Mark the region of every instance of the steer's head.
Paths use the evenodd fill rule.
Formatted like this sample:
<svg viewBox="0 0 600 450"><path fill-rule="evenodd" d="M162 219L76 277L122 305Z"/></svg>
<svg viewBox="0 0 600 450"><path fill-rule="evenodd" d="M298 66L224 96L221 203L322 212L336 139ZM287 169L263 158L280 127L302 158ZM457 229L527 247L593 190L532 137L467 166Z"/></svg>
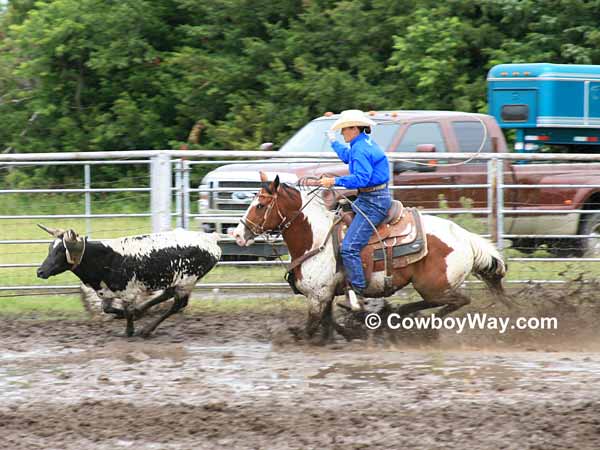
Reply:
<svg viewBox="0 0 600 450"><path fill-rule="evenodd" d="M278 175L273 182L269 182L265 173L260 172L262 187L251 203L248 209L233 232L233 236L236 240L236 243L241 246L248 246L252 244L257 236L271 232L280 232L283 225L288 224L294 218L294 211L297 211L301 206L301 198L299 193L294 189L286 185L281 185Z"/></svg>
<svg viewBox="0 0 600 450"><path fill-rule="evenodd" d="M38 224L40 228L52 235L55 239L50 245L48 255L36 272L39 278L46 279L53 276L75 268L79 265L85 251L85 238L78 236L74 230L65 230L49 228L42 225Z"/></svg>

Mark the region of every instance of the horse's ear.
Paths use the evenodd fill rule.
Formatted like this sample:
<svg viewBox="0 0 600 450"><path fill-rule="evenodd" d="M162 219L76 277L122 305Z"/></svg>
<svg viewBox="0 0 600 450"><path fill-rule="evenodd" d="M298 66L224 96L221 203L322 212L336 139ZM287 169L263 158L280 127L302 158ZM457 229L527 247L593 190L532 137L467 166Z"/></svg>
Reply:
<svg viewBox="0 0 600 450"><path fill-rule="evenodd" d="M260 171L259 174L260 174L260 178L262 183L267 183L268 181L267 175L264 172Z"/></svg>
<svg viewBox="0 0 600 450"><path fill-rule="evenodd" d="M280 184L280 181L279 176L278 174L273 182L273 192L277 192L278 188Z"/></svg>

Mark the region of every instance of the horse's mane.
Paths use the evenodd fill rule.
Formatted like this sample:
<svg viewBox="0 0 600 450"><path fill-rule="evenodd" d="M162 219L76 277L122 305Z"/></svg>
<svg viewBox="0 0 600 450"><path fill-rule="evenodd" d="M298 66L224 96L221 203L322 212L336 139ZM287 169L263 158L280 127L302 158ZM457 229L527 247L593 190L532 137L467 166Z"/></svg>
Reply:
<svg viewBox="0 0 600 450"><path fill-rule="evenodd" d="M296 191L300 190L295 186L290 183L286 182L282 182L278 185L281 187L288 189L290 188ZM273 195L273 193L271 189L270 188L270 182L263 182L260 186L270 194Z"/></svg>

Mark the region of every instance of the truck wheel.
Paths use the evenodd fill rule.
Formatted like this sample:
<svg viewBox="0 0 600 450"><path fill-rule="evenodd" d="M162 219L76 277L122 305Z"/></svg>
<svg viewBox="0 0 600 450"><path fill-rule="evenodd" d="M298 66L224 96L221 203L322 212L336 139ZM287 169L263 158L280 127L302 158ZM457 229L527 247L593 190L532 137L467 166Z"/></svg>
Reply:
<svg viewBox="0 0 600 450"><path fill-rule="evenodd" d="M512 248L526 254L530 254L534 252L537 248L537 243L535 239L529 238L517 238L511 240L512 244L511 248Z"/></svg>
<svg viewBox="0 0 600 450"><path fill-rule="evenodd" d="M247 255L222 255L221 257L221 261L257 261L259 260L259 256Z"/></svg>
<svg viewBox="0 0 600 450"><path fill-rule="evenodd" d="M579 235L581 234L597 236L597 238L581 238L579 246L581 255L585 257L600 257L600 213L596 213L594 214L586 214L582 219Z"/></svg>
<svg viewBox="0 0 600 450"><path fill-rule="evenodd" d="M563 258L570 257L574 257L579 256L580 252L579 245L572 239L552 239L547 241L548 247L548 251L555 257Z"/></svg>

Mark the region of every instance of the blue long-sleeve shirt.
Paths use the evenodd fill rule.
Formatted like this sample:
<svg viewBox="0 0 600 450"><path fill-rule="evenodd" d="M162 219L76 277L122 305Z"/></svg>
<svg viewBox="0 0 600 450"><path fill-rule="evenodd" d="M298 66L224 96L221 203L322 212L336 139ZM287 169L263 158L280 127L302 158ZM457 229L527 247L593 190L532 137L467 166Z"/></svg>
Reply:
<svg viewBox="0 0 600 450"><path fill-rule="evenodd" d="M365 133L361 133L351 141L349 147L337 141L332 142L332 147L339 157L344 163L349 164L349 169L350 175L335 177L335 185L344 187L350 189L365 188L382 184L389 182L390 174L388 160L383 150Z"/></svg>

